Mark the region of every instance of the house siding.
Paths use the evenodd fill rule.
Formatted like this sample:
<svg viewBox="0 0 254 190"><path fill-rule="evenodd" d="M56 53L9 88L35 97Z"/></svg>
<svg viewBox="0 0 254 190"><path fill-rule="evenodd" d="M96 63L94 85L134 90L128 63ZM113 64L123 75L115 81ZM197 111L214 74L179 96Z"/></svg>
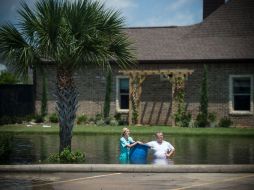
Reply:
<svg viewBox="0 0 254 190"><path fill-rule="evenodd" d="M254 127L254 115L234 115L230 114L229 105L229 83L230 75L250 75L254 76L254 64L249 62L247 63L243 62L231 63L230 62L222 63L212 62L207 63L208 69L208 91L209 111L217 113L217 119L228 115L233 121L235 126L243 126ZM171 112L171 101L172 97L171 84L167 81L161 81L159 76L148 76L142 85L141 108L141 120L142 124L170 125L172 120ZM105 74L103 70L92 67L87 67L85 71L80 71L74 74L74 78L79 92L79 104L78 115L83 113L91 117L102 112L104 100L106 83ZM194 63L186 61L186 63L178 63L156 62L144 64L139 64L137 69L190 69L194 70L193 74L187 78L185 91L186 95L187 110L196 118L199 109L200 89L203 73L203 64L207 62ZM56 70L51 64L44 68L47 70L48 88L48 107L49 113L55 112L55 100L54 95ZM116 108L116 76L122 75L117 71L120 69L113 65L113 78L111 104L111 115L115 114ZM40 74L37 72L36 101L36 110L40 111L41 85L42 78Z"/></svg>

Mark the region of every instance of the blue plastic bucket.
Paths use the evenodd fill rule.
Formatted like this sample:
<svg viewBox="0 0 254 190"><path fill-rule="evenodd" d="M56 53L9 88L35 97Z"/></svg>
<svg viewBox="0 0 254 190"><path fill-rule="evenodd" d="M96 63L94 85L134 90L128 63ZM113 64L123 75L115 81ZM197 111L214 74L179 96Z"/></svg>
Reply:
<svg viewBox="0 0 254 190"><path fill-rule="evenodd" d="M138 144L136 145L135 146L131 148L130 153L130 163L133 164L146 164L147 162L147 157L149 146L145 145Z"/></svg>

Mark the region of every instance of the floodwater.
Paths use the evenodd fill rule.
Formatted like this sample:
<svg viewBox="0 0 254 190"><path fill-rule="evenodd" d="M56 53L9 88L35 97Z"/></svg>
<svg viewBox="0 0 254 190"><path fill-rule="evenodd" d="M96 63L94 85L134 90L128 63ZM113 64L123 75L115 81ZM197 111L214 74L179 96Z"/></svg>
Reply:
<svg viewBox="0 0 254 190"><path fill-rule="evenodd" d="M164 135L164 140L169 141L176 149L176 153L173 159L174 164L254 164L254 142L253 138L239 137L217 136L170 136ZM44 162L51 153L57 153L59 146L59 135L15 135L12 148L12 152L9 159L6 163L11 164L27 164ZM86 158L86 164L118 164L119 144L119 135L74 135L72 141L72 150L77 151L85 152ZM154 139L154 135L133 135L134 140L137 140L147 142ZM148 157L148 163L151 163L151 153Z"/></svg>

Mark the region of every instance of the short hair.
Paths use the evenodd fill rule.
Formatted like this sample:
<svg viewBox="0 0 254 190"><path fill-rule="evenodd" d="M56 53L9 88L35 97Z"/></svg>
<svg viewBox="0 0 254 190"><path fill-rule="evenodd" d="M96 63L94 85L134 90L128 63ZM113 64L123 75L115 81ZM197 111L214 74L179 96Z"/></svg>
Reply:
<svg viewBox="0 0 254 190"><path fill-rule="evenodd" d="M159 131L158 130L155 134L155 136L158 136L158 134L162 134L163 136L163 132Z"/></svg>

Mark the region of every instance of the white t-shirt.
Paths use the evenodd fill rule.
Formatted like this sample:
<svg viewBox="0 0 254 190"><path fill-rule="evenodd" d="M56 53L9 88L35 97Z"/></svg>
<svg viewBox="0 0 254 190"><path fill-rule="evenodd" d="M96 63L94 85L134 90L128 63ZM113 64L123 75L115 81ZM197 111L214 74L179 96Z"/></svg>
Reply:
<svg viewBox="0 0 254 190"><path fill-rule="evenodd" d="M160 144L156 141L153 141L146 143L149 147L150 146L153 152L153 164L169 164L169 160L166 158L166 154L168 151L175 150L175 148L168 142L164 141L163 140L161 144Z"/></svg>

